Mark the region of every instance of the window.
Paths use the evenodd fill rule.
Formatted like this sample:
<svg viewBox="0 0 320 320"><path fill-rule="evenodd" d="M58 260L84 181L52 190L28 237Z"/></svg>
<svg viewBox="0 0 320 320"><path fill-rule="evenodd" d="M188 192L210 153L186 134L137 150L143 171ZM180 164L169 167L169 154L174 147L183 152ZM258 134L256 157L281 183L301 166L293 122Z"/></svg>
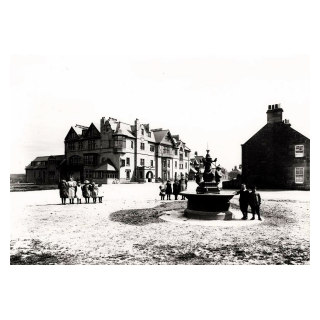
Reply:
<svg viewBox="0 0 320 320"><path fill-rule="evenodd" d="M163 162L163 167L166 168L166 163L167 163L165 159Z"/></svg>
<svg viewBox="0 0 320 320"><path fill-rule="evenodd" d="M145 160L144 159L140 159L140 165L143 166L145 165Z"/></svg>
<svg viewBox="0 0 320 320"><path fill-rule="evenodd" d="M69 158L69 163L72 165L77 165L81 164L81 158L78 156L74 156Z"/></svg>
<svg viewBox="0 0 320 320"><path fill-rule="evenodd" d="M183 161L183 155L184 154L180 153L180 157L179 160L182 161Z"/></svg>
<svg viewBox="0 0 320 320"><path fill-rule="evenodd" d="M185 151L185 157L187 157L187 151Z"/></svg>
<svg viewBox="0 0 320 320"><path fill-rule="evenodd" d="M125 148L126 138L123 136L115 136L114 139L114 147L117 148Z"/></svg>
<svg viewBox="0 0 320 320"><path fill-rule="evenodd" d="M163 153L166 154L170 154L171 152L171 148L169 147L163 146Z"/></svg>
<svg viewBox="0 0 320 320"><path fill-rule="evenodd" d="M94 140L89 140L88 143L88 149L91 150L92 150L96 149L96 141Z"/></svg>
<svg viewBox="0 0 320 320"><path fill-rule="evenodd" d="M121 167L124 167L125 165L125 160L123 159L121 159Z"/></svg>
<svg viewBox="0 0 320 320"><path fill-rule="evenodd" d="M168 160L167 165L168 168L170 168L170 160Z"/></svg>
<svg viewBox="0 0 320 320"><path fill-rule="evenodd" d="M145 144L144 143L140 143L140 148L141 150L145 150Z"/></svg>
<svg viewBox="0 0 320 320"><path fill-rule="evenodd" d="M130 171L127 171L126 174L126 179L129 180L130 178Z"/></svg>
<svg viewBox="0 0 320 320"><path fill-rule="evenodd" d="M175 155L178 155L178 150L175 150Z"/></svg>
<svg viewBox="0 0 320 320"><path fill-rule="evenodd" d="M34 178L36 176L36 172L34 170L33 174Z"/></svg>
<svg viewBox="0 0 320 320"><path fill-rule="evenodd" d="M97 159L96 155L84 155L84 164L87 165L95 165L97 163Z"/></svg>
<svg viewBox="0 0 320 320"><path fill-rule="evenodd" d="M141 129L141 134L144 135L144 129Z"/></svg>
<svg viewBox="0 0 320 320"><path fill-rule="evenodd" d="M135 142L131 141L131 149L135 148L134 147L134 143Z"/></svg>
<svg viewBox="0 0 320 320"><path fill-rule="evenodd" d="M304 145L296 145L295 148L295 157L303 157L304 155Z"/></svg>
<svg viewBox="0 0 320 320"><path fill-rule="evenodd" d="M153 152L154 152L155 148L154 149L154 145L150 145L150 151Z"/></svg>
<svg viewBox="0 0 320 320"><path fill-rule="evenodd" d="M187 162L185 162L185 169L187 169Z"/></svg>
<svg viewBox="0 0 320 320"><path fill-rule="evenodd" d="M153 160L150 160L150 166L153 167Z"/></svg>
<svg viewBox="0 0 320 320"><path fill-rule="evenodd" d="M41 171L38 171L38 177L41 177Z"/></svg>
<svg viewBox="0 0 320 320"><path fill-rule="evenodd" d="M126 158L126 165L129 166L130 166L130 158Z"/></svg>
<svg viewBox="0 0 320 320"><path fill-rule="evenodd" d="M151 132L148 132L148 137L151 137Z"/></svg>
<svg viewBox="0 0 320 320"><path fill-rule="evenodd" d="M81 140L78 144L78 148L79 150L83 150L84 148L84 142L82 141Z"/></svg>
<svg viewBox="0 0 320 320"><path fill-rule="evenodd" d="M75 149L75 143L73 142L69 142L68 145L68 151L74 151Z"/></svg>
<svg viewBox="0 0 320 320"><path fill-rule="evenodd" d="M175 168L177 168L177 161L175 161Z"/></svg>
<svg viewBox="0 0 320 320"><path fill-rule="evenodd" d="M140 171L139 174L140 172L140 179L144 178L143 177L143 172Z"/></svg>
<svg viewBox="0 0 320 320"><path fill-rule="evenodd" d="M183 169L183 164L179 164L179 169Z"/></svg>
<svg viewBox="0 0 320 320"><path fill-rule="evenodd" d="M295 183L301 184L304 183L304 168L302 167L296 167L295 170Z"/></svg>

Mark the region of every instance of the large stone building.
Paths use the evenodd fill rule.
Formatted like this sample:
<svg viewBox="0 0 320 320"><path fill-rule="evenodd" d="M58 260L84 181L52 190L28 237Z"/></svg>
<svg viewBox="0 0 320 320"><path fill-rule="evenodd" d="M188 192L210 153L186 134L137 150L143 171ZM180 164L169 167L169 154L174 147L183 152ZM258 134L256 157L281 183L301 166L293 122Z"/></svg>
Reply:
<svg viewBox="0 0 320 320"><path fill-rule="evenodd" d="M242 181L250 186L254 184L259 188L303 189L310 190L310 139L301 134L292 128L288 120L282 120L283 109L277 104L273 105L269 105L267 112L267 124L246 142L242 146Z"/></svg>
<svg viewBox="0 0 320 320"><path fill-rule="evenodd" d="M118 178L121 182L154 182L158 177L163 180L172 179L176 176L188 173L190 168L190 150L178 135L172 135L169 130L157 129L151 129L149 124L141 124L137 118L133 125L118 121L113 118L105 119L104 117L100 120L100 124L91 123L89 127L76 125L75 127L71 127L65 139L65 156L66 160L61 167L61 176L65 178L73 177L75 180L79 179L83 181L86 179L95 181L98 183L110 183Z"/></svg>
<svg viewBox="0 0 320 320"><path fill-rule="evenodd" d="M25 169L26 171L26 183L45 184L58 184L60 177L60 172L59 172L61 164L64 162L65 156L63 155L53 155L49 156L43 156L35 158Z"/></svg>

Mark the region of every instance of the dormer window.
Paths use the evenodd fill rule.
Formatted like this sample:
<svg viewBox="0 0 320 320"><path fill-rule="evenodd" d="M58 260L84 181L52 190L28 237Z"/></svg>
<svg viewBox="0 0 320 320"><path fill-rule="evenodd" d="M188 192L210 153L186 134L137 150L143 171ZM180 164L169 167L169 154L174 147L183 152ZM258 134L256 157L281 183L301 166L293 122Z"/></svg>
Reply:
<svg viewBox="0 0 320 320"><path fill-rule="evenodd" d="M304 155L304 145L296 145L295 148L295 157L303 157Z"/></svg>
<svg viewBox="0 0 320 320"><path fill-rule="evenodd" d="M144 129L141 129L141 135L144 135Z"/></svg>

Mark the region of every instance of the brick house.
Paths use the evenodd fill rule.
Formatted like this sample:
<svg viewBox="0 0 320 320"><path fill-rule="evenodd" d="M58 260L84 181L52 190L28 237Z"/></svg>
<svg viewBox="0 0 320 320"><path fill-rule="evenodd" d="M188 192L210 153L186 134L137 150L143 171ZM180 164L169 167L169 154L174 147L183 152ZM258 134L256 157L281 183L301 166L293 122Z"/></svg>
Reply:
<svg viewBox="0 0 320 320"><path fill-rule="evenodd" d="M255 184L258 188L287 189L299 189L310 190L310 139L301 134L292 128L288 120L282 120L283 109L277 104L268 106L267 115L267 124L263 127L245 143L242 146L242 181L249 186Z"/></svg>
<svg viewBox="0 0 320 320"><path fill-rule="evenodd" d="M137 118L133 125L118 121L112 117L107 120L103 117L100 121L100 124L92 123L89 127L76 125L75 127L71 127L65 138L65 156L66 160L60 168L61 172L61 177L67 178L72 177L76 180L93 180L98 183L111 183L114 179L118 179L122 182L154 182L158 177L165 180L171 179L175 176L189 171L190 154L190 150L183 141L180 140L178 135L171 135L170 130L156 129L151 129L149 124L141 124Z"/></svg>
<svg viewBox="0 0 320 320"><path fill-rule="evenodd" d="M26 171L26 183L45 184L57 184L60 179L60 172L59 172L61 164L64 162L65 156L63 155L53 155L49 156L43 156L35 158L25 169Z"/></svg>

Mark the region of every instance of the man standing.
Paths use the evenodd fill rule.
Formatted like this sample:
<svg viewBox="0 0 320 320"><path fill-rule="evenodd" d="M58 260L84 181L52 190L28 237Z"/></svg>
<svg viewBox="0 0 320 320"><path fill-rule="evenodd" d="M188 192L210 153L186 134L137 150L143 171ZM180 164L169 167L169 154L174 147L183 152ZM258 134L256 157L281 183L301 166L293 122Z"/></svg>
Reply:
<svg viewBox="0 0 320 320"><path fill-rule="evenodd" d="M244 184L241 185L241 190L234 193L236 195L240 194L239 201L240 205L240 209L243 215L242 220L246 220L248 219L247 214L248 216L248 209L250 194L248 190L246 189L246 185Z"/></svg>
<svg viewBox="0 0 320 320"><path fill-rule="evenodd" d="M250 194L250 204L252 212L252 216L251 220L255 220L255 215L257 212L258 218L258 220L262 220L260 216L260 212L261 198L260 194L256 192L256 186L254 186L252 187L252 191Z"/></svg>

